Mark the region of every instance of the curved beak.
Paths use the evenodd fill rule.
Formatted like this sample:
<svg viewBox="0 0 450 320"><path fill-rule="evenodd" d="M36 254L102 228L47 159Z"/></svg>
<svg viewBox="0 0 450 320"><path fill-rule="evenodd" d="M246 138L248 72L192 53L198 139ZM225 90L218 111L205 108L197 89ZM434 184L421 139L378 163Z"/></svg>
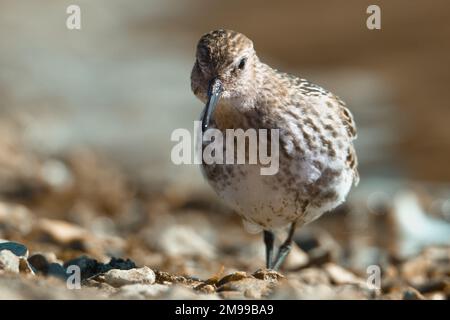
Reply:
<svg viewBox="0 0 450 320"><path fill-rule="evenodd" d="M211 117L214 112L221 95L222 91L222 83L219 78L214 78L210 81L208 89L208 100L205 106L205 107L202 120L202 132L204 132L208 128Z"/></svg>

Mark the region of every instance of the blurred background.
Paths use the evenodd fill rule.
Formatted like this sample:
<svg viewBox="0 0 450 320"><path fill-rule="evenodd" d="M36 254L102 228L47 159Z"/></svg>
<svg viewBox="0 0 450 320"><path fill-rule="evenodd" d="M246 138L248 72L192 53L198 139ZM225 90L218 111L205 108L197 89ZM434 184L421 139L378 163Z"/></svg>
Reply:
<svg viewBox="0 0 450 320"><path fill-rule="evenodd" d="M237 219L215 196L203 180L197 165L174 166L170 159L170 133L177 128L192 129L203 106L190 91L190 73L194 60L196 42L202 34L217 28L234 29L251 38L261 59L276 68L308 79L334 92L346 101L355 118L358 128L357 152L360 164L361 182L345 205L299 232L296 240L308 260L308 266L334 261L361 274L373 263L387 268L432 246L450 248L450 104L447 97L450 84L450 5L447 0L423 1L303 1L263 2L259 1L153 0L41 1L1 0L0 6L0 186L0 237L25 242L31 249L52 251L61 260L86 252L100 259L113 255L132 257L135 261L177 273L207 277L222 264L228 269L251 269L263 264L263 247L258 236L246 235ZM76 246L50 227L52 221L65 222L52 228L81 227L97 238L115 239L114 245ZM71 3L81 6L81 30L68 30L66 9ZM366 9L372 3L381 7L381 30L368 30ZM222 235L216 226L226 226ZM446 250L443 259L450 259Z"/></svg>

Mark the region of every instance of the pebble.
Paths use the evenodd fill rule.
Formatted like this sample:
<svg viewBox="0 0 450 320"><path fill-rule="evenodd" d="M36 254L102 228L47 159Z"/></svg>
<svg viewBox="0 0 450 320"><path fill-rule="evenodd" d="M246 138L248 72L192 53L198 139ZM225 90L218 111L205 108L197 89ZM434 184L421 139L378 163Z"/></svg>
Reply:
<svg viewBox="0 0 450 320"><path fill-rule="evenodd" d="M42 164L41 171L41 177L53 190L61 192L66 190L73 185L73 177L71 172L65 163L59 160L53 159L49 159Z"/></svg>
<svg viewBox="0 0 450 320"><path fill-rule="evenodd" d="M273 286L271 282L266 281L254 278L246 278L236 281L232 281L224 284L217 289L218 292L223 291L238 291L243 293L245 297L253 299L258 299L268 295L270 293Z"/></svg>
<svg viewBox="0 0 450 320"><path fill-rule="evenodd" d="M283 265L283 269L288 270L297 270L309 264L309 256L302 250L297 246L293 246L291 251L287 257Z"/></svg>
<svg viewBox="0 0 450 320"><path fill-rule="evenodd" d="M201 284L196 286L195 289L195 290L205 294L210 294L215 293L216 290L214 286L210 284L207 284L203 283Z"/></svg>
<svg viewBox="0 0 450 320"><path fill-rule="evenodd" d="M323 284L312 285L308 285L295 279L283 282L281 285L276 287L270 296L270 299L284 300L309 299L313 299L317 300L324 299L333 299L336 295L331 285Z"/></svg>
<svg viewBox="0 0 450 320"><path fill-rule="evenodd" d="M91 277L100 273L102 273L102 268L103 264L99 263L97 260L90 258L86 256L80 256L80 257L67 261L64 264L64 268L67 268L66 269L70 266L77 266L80 268L81 276L82 279L86 279ZM108 270L103 270L106 271Z"/></svg>
<svg viewBox="0 0 450 320"><path fill-rule="evenodd" d="M40 219L40 220L36 228L41 235L50 239L57 244L68 245L75 242L83 242L89 238L89 234L87 230L81 227L62 220L44 219Z"/></svg>
<svg viewBox="0 0 450 320"><path fill-rule="evenodd" d="M34 219L33 214L23 205L0 202L0 225L7 230L11 230L18 231L18 233L22 235L26 235L32 230Z"/></svg>
<svg viewBox="0 0 450 320"><path fill-rule="evenodd" d="M8 250L4 250L0 251L0 271L10 272L15 273L19 273L19 269L20 261L19 257L15 255L15 254Z"/></svg>
<svg viewBox="0 0 450 320"><path fill-rule="evenodd" d="M153 284L155 281L155 273L148 267L144 266L144 267L135 269L125 270L114 269L110 270L104 274L104 281L112 286L116 287L120 287L125 285L134 284Z"/></svg>
<svg viewBox="0 0 450 320"><path fill-rule="evenodd" d="M245 297L241 292L235 291L222 291L221 293L220 291L220 295L223 299L232 300L241 300L245 298Z"/></svg>
<svg viewBox="0 0 450 320"><path fill-rule="evenodd" d="M324 284L328 285L332 283L330 283L330 278L328 275L328 273L323 270L319 268L306 268L292 275L292 278L298 279L301 282L310 285L315 285Z"/></svg>
<svg viewBox="0 0 450 320"><path fill-rule="evenodd" d="M71 275L67 273L66 274L66 270L64 267L57 263L50 263L48 267L47 274L49 276L53 276L60 279L65 280Z"/></svg>
<svg viewBox="0 0 450 320"><path fill-rule="evenodd" d="M218 281L216 285L218 287L222 286L224 284L229 282L236 281L251 277L245 272L239 271L225 276Z"/></svg>
<svg viewBox="0 0 450 320"><path fill-rule="evenodd" d="M157 248L163 252L170 256L194 256L199 255L209 259L215 258L215 248L208 240L203 237L191 227L182 225L173 225L175 226L170 226L155 238Z"/></svg>
<svg viewBox="0 0 450 320"><path fill-rule="evenodd" d="M35 275L36 271L35 270L29 263L25 257L20 257L19 260L19 268L20 272L32 275Z"/></svg>
<svg viewBox="0 0 450 320"><path fill-rule="evenodd" d="M337 284L359 284L364 285L365 283L366 282L362 279L358 277L349 271L336 264L332 263L328 263L323 266L324 269L328 274L333 282Z"/></svg>
<svg viewBox="0 0 450 320"><path fill-rule="evenodd" d="M203 299L214 300L219 298L216 294L204 294L200 292L196 292L191 289L181 285L174 285L170 287L170 289L165 292L163 296L159 297L162 299L173 300L173 299L180 300L196 300Z"/></svg>
<svg viewBox="0 0 450 320"><path fill-rule="evenodd" d="M253 273L253 276L258 279L269 281L277 281L282 279L285 278L284 276L276 271L272 270L264 269L260 269Z"/></svg>
<svg viewBox="0 0 450 320"><path fill-rule="evenodd" d="M117 294L126 299L135 299L154 298L159 296L164 293L168 291L170 287L166 285L158 284L141 284L133 284L125 285L121 287Z"/></svg>
<svg viewBox="0 0 450 320"><path fill-rule="evenodd" d="M23 257L27 258L28 256L28 251L27 247L19 243L15 242L7 241L8 242L4 242L0 243L0 251L4 250L8 250L15 254L15 255L19 257Z"/></svg>
<svg viewBox="0 0 450 320"><path fill-rule="evenodd" d="M320 242L317 236L317 235L310 231L306 230L302 231L304 232L298 232L298 233L295 238L295 242L303 251L308 252L311 250L320 246Z"/></svg>
<svg viewBox="0 0 450 320"><path fill-rule="evenodd" d="M189 279L188 279L185 277L177 275L174 275L167 272L156 270L155 273L156 277L156 281L159 283L169 283L167 284L174 283L180 283L185 284L189 283Z"/></svg>
<svg viewBox="0 0 450 320"><path fill-rule="evenodd" d="M332 259L330 251L327 249L322 247L318 247L313 249L308 252L309 258L309 265L312 266L312 265L317 266L321 266L321 265L331 261Z"/></svg>
<svg viewBox="0 0 450 320"><path fill-rule="evenodd" d="M46 276L53 276L60 279L66 280L70 275L66 273L66 270L60 263L52 261L56 261L56 257L52 260L50 255L45 256L45 255L39 253L33 255L28 258L28 262L30 266L35 269L37 273L41 273ZM50 259L47 259L48 256Z"/></svg>
<svg viewBox="0 0 450 320"><path fill-rule="evenodd" d="M84 281L83 281L82 285L85 287L95 288L102 291L103 292L109 294L114 294L117 292L117 288L113 287L107 283L98 281L92 278L91 278Z"/></svg>
<svg viewBox="0 0 450 320"><path fill-rule="evenodd" d="M403 291L403 299L406 300L425 300L426 298L417 290L411 287L409 287Z"/></svg>
<svg viewBox="0 0 450 320"><path fill-rule="evenodd" d="M41 272L47 275L49 263L46 257L42 254L34 254L28 258L28 262L37 272Z"/></svg>

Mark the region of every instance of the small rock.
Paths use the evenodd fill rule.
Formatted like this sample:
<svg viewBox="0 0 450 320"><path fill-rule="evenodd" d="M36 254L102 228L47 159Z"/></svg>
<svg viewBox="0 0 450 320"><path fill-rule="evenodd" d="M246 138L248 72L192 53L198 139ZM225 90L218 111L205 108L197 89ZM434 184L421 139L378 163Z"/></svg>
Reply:
<svg viewBox="0 0 450 320"><path fill-rule="evenodd" d="M42 274L47 274L48 270L49 262L48 262L46 257L42 254L34 254L28 258L28 262L33 268L39 272L44 273Z"/></svg>
<svg viewBox="0 0 450 320"><path fill-rule="evenodd" d="M54 252L43 252L39 253L41 254L46 258L49 263L58 263L62 264L64 263L60 260L58 258Z"/></svg>
<svg viewBox="0 0 450 320"><path fill-rule="evenodd" d="M226 283L233 281L237 281L243 279L251 277L245 272L239 271L225 276L217 282L216 286L219 287Z"/></svg>
<svg viewBox="0 0 450 320"><path fill-rule="evenodd" d="M419 255L419 256L410 259L403 264L400 269L402 277L407 278L408 282L414 285L414 286L418 286L427 282L427 273L430 268L430 261Z"/></svg>
<svg viewBox="0 0 450 320"><path fill-rule="evenodd" d="M33 216L31 212L24 206L16 204L12 204L0 202L0 225L7 230L12 230L17 231L21 234L24 235L28 234L31 230L33 226Z"/></svg>
<svg viewBox="0 0 450 320"><path fill-rule="evenodd" d="M321 284L313 285L309 285L295 279L296 280L285 281L283 282L273 290L273 292L270 297L271 299L284 300L295 300L299 299L303 300L316 299L314 300L328 299L332 299L336 297L336 294L333 289L331 285Z"/></svg>
<svg viewBox="0 0 450 320"><path fill-rule="evenodd" d="M360 284L364 285L365 284L364 280L358 277L349 271L333 263L328 263L323 266L325 270L328 274L333 282L337 284Z"/></svg>
<svg viewBox="0 0 450 320"><path fill-rule="evenodd" d="M433 293L426 295L426 297L424 298L431 300L446 300L446 297L444 293L440 292L435 292L437 293Z"/></svg>
<svg viewBox="0 0 450 320"><path fill-rule="evenodd" d="M19 273L19 265L20 263L19 258L15 254L8 250L4 250L0 251L0 270L7 272Z"/></svg>
<svg viewBox="0 0 450 320"><path fill-rule="evenodd" d="M428 281L420 285L415 287L419 292L423 294L437 291L441 291L445 289L446 285L446 282L443 277L442 279L428 279Z"/></svg>
<svg viewBox="0 0 450 320"><path fill-rule="evenodd" d="M11 242L7 241L9 242L4 242L0 243L0 251L4 250L8 250L15 254L15 255L19 257L23 257L27 258L28 256L28 251L27 247L19 243L13 242Z"/></svg>
<svg viewBox="0 0 450 320"><path fill-rule="evenodd" d="M47 275L49 276L53 276L60 279L65 280L71 275L67 273L66 274L66 270L64 267L57 263L50 263L48 266Z"/></svg>
<svg viewBox="0 0 450 320"><path fill-rule="evenodd" d="M335 296L334 299L341 300L362 300L373 299L377 296L373 290L369 290L359 285L353 284L345 284L343 285L338 285L337 287L333 288L335 292Z"/></svg>
<svg viewBox="0 0 450 320"><path fill-rule="evenodd" d="M310 285L315 285L324 284L329 285L330 283L330 279L327 272L319 268L306 268L295 274L295 278L299 280L302 284L303 283Z"/></svg>
<svg viewBox="0 0 450 320"><path fill-rule="evenodd" d="M263 280L277 281L284 278L284 276L276 271L267 269L260 269L253 273L253 276L258 279Z"/></svg>
<svg viewBox="0 0 450 320"><path fill-rule="evenodd" d="M318 247L313 249L308 252L309 258L309 265L312 266L320 266L328 262L332 261L332 256L329 250L325 248L321 247Z"/></svg>
<svg viewBox="0 0 450 320"><path fill-rule="evenodd" d="M200 255L206 258L215 258L215 248L209 241L201 236L192 227L180 225L175 225L169 227L156 237L151 237L156 240L155 246L161 251L171 256L193 256Z"/></svg>
<svg viewBox="0 0 450 320"><path fill-rule="evenodd" d="M60 192L67 190L71 186L73 182L73 178L72 174L65 163L59 160L53 159L49 159L42 164L41 171L41 176L44 181L53 189Z"/></svg>
<svg viewBox="0 0 450 320"><path fill-rule="evenodd" d="M223 275L224 271L224 266L222 265L219 271L215 273L212 277L209 277L206 281L205 279L204 284L207 284L214 285L220 280L222 275Z"/></svg>
<svg viewBox="0 0 450 320"><path fill-rule="evenodd" d="M377 265L384 269L388 268L389 264L389 256L387 252L380 247L368 246L363 242L355 241L354 240L355 244L353 244L351 249L352 255L349 257L348 266L355 270L365 270L368 266L373 265Z"/></svg>
<svg viewBox="0 0 450 320"><path fill-rule="evenodd" d="M77 242L82 242L89 238L90 236L89 232L85 229L78 226L65 221L60 220L46 219L40 219L36 229L42 236L47 237L54 242L58 244L67 245Z"/></svg>
<svg viewBox="0 0 450 320"><path fill-rule="evenodd" d="M19 268L20 272L28 274L35 275L35 271L31 265L30 265L25 257L20 257L19 260L20 258L19 264Z"/></svg>
<svg viewBox="0 0 450 320"><path fill-rule="evenodd" d="M113 294L117 292L117 288L113 287L107 283L98 281L92 278L91 278L84 281L83 282L83 286L94 288L96 288L106 293Z"/></svg>
<svg viewBox="0 0 450 320"><path fill-rule="evenodd" d="M116 252L119 254L124 249L125 241L119 237L107 236L98 237L92 233L90 231L75 224L60 220L48 219L40 219L33 230L32 234L34 238L40 241L45 240L72 249L88 252L93 255L99 256L107 250L109 252Z"/></svg>
<svg viewBox="0 0 450 320"><path fill-rule="evenodd" d="M304 252L308 252L311 250L320 246L320 242L316 233L315 233L310 230L304 230L303 232L299 232L296 236L295 238L295 242Z"/></svg>
<svg viewBox="0 0 450 320"><path fill-rule="evenodd" d="M116 269L127 270L136 268L136 266L134 262L132 260L128 259L124 260L124 259L112 257L110 261L110 262L106 265L112 269Z"/></svg>
<svg viewBox="0 0 450 320"><path fill-rule="evenodd" d="M118 294L124 298L129 299L133 299L154 298L159 296L163 293L169 290L169 286L165 285L157 284L130 284L122 286L118 292Z"/></svg>
<svg viewBox="0 0 450 320"><path fill-rule="evenodd" d="M214 286L210 284L204 283L202 283L198 285L194 288L197 291L201 292L205 294L210 294L215 293L216 290Z"/></svg>
<svg viewBox="0 0 450 320"><path fill-rule="evenodd" d="M213 299L217 299L217 295L215 294L209 294L207 295L200 292L197 292L191 289L181 285L174 285L169 287L171 288L165 292L164 291L164 296L158 297L162 299L173 300L193 300L206 299L210 300Z"/></svg>
<svg viewBox="0 0 450 320"><path fill-rule="evenodd" d="M297 270L305 266L309 263L309 256L301 249L297 246L295 244L292 248L283 265L283 269L288 270Z"/></svg>
<svg viewBox="0 0 450 320"><path fill-rule="evenodd" d="M270 282L254 278L247 278L236 281L233 281L226 283L217 289L218 292L223 291L238 291L243 293L245 297L253 299L258 299L268 295L271 291L273 284Z"/></svg>
<svg viewBox="0 0 450 320"><path fill-rule="evenodd" d="M411 287L409 287L403 291L403 299L406 300L425 300L425 297L417 290Z"/></svg>
<svg viewBox="0 0 450 320"><path fill-rule="evenodd" d="M156 276L156 280L158 283L165 284L176 283L187 284L191 281L183 276L179 276L171 274L167 272L156 270L155 272Z"/></svg>
<svg viewBox="0 0 450 320"><path fill-rule="evenodd" d="M125 270L114 269L110 270L104 274L104 278L105 282L115 287L119 287L124 285L135 284L153 284L155 281L155 273L148 267L144 266L144 267L135 269Z"/></svg>
<svg viewBox="0 0 450 320"><path fill-rule="evenodd" d="M81 276L82 279L86 279L98 274L101 273L101 266L104 264L99 263L97 260L90 258L86 256L82 256L68 261L64 263L64 268L67 268L66 269L70 266L77 266L80 268ZM104 270L105 272L109 270L108 268L108 270Z"/></svg>
<svg viewBox="0 0 450 320"><path fill-rule="evenodd" d="M221 290L220 295L223 299L232 300L241 300L245 298L245 297L242 292L234 291L222 291Z"/></svg>
<svg viewBox="0 0 450 320"><path fill-rule="evenodd" d="M71 275L66 272L66 268L59 263L54 254L44 254L38 253L33 255L28 258L28 263L36 272L44 274L46 276L52 276L61 279L65 280Z"/></svg>

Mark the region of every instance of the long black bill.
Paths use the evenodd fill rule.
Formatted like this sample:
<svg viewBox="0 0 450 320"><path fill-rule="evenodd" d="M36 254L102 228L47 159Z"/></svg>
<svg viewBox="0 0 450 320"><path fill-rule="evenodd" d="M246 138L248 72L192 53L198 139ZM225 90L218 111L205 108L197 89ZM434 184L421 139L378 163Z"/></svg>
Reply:
<svg viewBox="0 0 450 320"><path fill-rule="evenodd" d="M206 105L205 108L202 120L202 132L203 132L207 130L210 122L211 117L214 112L221 95L222 91L222 85L221 81L217 78L213 78L210 82L209 84L208 93L208 100Z"/></svg>

